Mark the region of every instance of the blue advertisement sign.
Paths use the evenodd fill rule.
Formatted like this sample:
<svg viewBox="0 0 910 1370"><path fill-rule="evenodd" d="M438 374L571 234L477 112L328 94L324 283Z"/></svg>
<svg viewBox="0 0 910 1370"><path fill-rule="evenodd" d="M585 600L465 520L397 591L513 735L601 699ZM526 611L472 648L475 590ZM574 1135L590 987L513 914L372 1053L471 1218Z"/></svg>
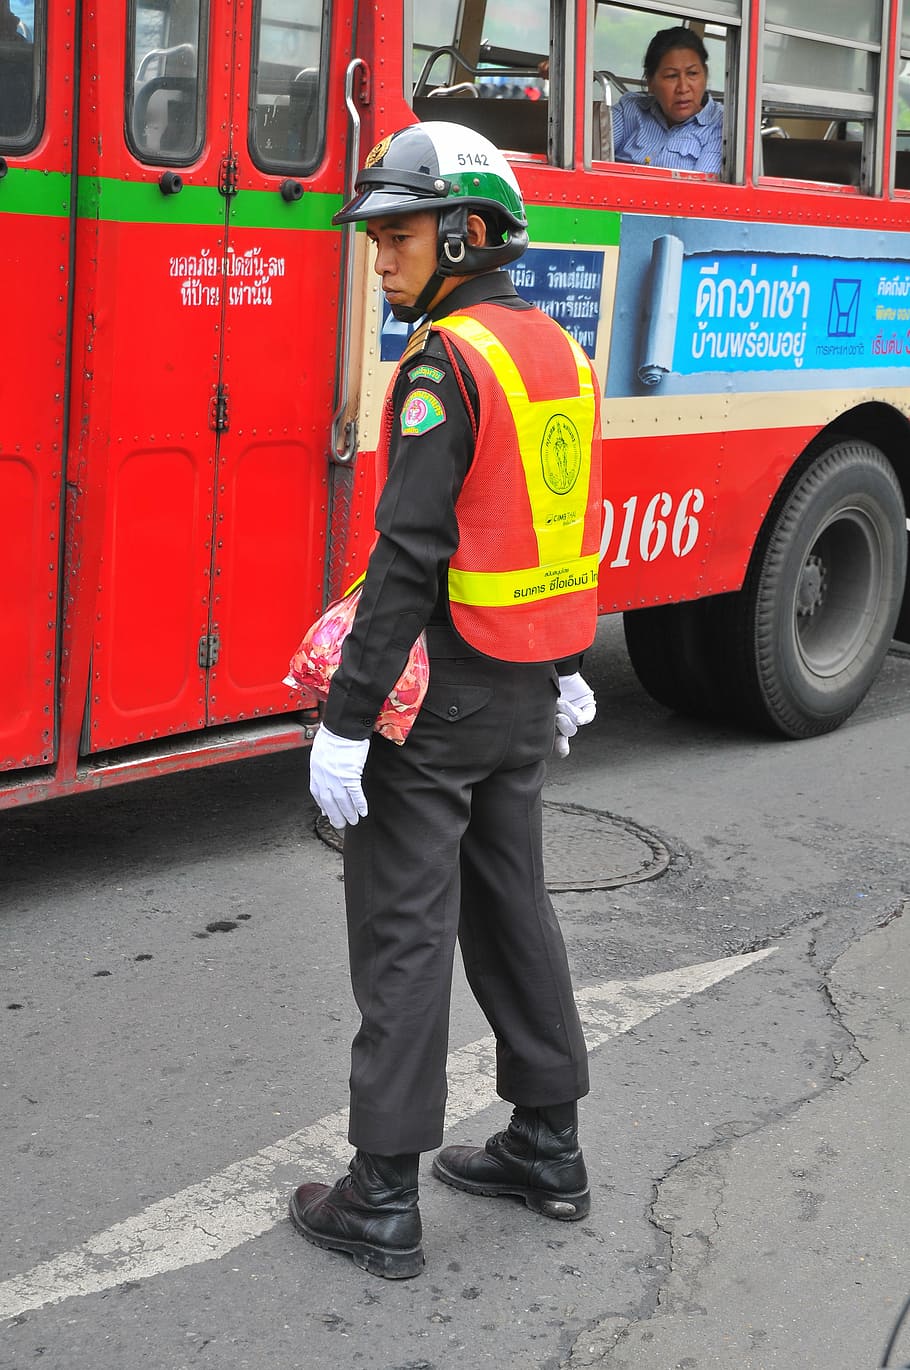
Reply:
<svg viewBox="0 0 910 1370"><path fill-rule="evenodd" d="M878 382L907 383L910 364L910 234L888 235L886 242L855 230L644 219L628 216L623 223L614 333L624 331L635 314L636 348L612 348L607 394L680 393L767 388L771 372L804 389Z"/></svg>
<svg viewBox="0 0 910 1370"><path fill-rule="evenodd" d="M599 324L604 255L603 251L556 248L529 248L517 262L506 268L520 296L555 319L578 343L590 358L594 358ZM387 303L383 300L380 357L382 361L398 361L409 337L415 326L400 323L394 319Z"/></svg>
<svg viewBox="0 0 910 1370"><path fill-rule="evenodd" d="M402 357L408 339L417 325L404 323L395 319L384 297L382 303L382 319L380 335L380 361L398 361Z"/></svg>
<svg viewBox="0 0 910 1370"><path fill-rule="evenodd" d="M590 358L594 360L599 321L604 255L603 251L568 248L529 248L517 262L507 268L520 295L563 326Z"/></svg>

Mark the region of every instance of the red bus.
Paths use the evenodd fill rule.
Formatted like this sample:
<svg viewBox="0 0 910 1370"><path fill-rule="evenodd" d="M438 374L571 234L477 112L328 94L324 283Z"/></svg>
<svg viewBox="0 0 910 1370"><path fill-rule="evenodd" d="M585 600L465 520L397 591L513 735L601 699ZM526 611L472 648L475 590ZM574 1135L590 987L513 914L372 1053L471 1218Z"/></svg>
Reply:
<svg viewBox="0 0 910 1370"><path fill-rule="evenodd" d="M613 3L609 0L404 0L401 10L348 0L113 0L102 7L45 0L0 0L0 219L7 300L0 350L0 807L308 743L319 715L281 681L301 631L361 568L371 537L372 469L382 396L404 341L384 310L363 234L330 226L368 147L415 117L473 126L508 153L527 201L532 248L512 269L521 292L559 319L592 355L604 387L604 516L599 601L603 614L622 612L631 660L646 689L671 708L732 717L791 738L836 728L860 703L893 639L910 639L906 512L910 499L910 119L901 75L910 58L910 3L798 0ZM678 23L697 30L708 46L710 91L723 108L723 166L715 176L615 161L616 101L641 87L641 56L653 31Z"/></svg>

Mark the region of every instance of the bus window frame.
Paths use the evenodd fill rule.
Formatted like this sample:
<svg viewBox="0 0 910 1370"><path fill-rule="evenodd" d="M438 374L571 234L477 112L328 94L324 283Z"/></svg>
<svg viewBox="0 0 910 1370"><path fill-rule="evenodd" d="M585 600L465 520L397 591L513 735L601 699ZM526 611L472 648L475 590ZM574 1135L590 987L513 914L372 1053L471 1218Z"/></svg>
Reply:
<svg viewBox="0 0 910 1370"><path fill-rule="evenodd" d="M576 7L567 0L550 0L549 15L549 87L547 165L560 168L573 168L575 164L576 90L578 89Z"/></svg>
<svg viewBox="0 0 910 1370"><path fill-rule="evenodd" d="M910 65L910 34L905 36L903 29L904 14L908 8L905 0L904 7L899 6L895 33L896 49L894 65L892 95L892 106L894 113L892 122L890 162L888 186L891 196L902 201L910 196L910 173L907 186L897 186L897 155L906 151L910 164L910 127L906 130L899 130L897 124L897 113L899 108L901 75L904 64ZM905 138L901 138L901 132L906 134ZM902 141L907 147L901 146Z"/></svg>
<svg viewBox="0 0 910 1370"><path fill-rule="evenodd" d="M585 100L585 169L613 167L637 176L671 176L693 181L708 180L729 184L741 184L744 178L747 73L745 66L747 45L742 36L748 33L750 0L742 0L740 16L722 16L698 6L677 3L673 0L638 0L633 4L601 0L605 7L637 13L650 14L712 25L724 29L724 65L722 94L719 98L723 111L721 170L717 175L696 171L666 169L594 156L594 130L592 100ZM599 0L588 0L586 52L592 60L594 50L594 29ZM598 71L591 66L585 81L594 80Z"/></svg>
<svg viewBox="0 0 910 1370"><path fill-rule="evenodd" d="M0 134L0 152L17 157L24 157L35 151L43 138L46 126L47 66L47 0L34 0L34 23L32 35L32 105L29 125L22 134L6 137Z"/></svg>
<svg viewBox="0 0 910 1370"><path fill-rule="evenodd" d="M199 0L198 39L196 51L195 95L196 137L192 147L188 153L162 154L159 148L155 157L140 148L134 136L133 127L137 89L135 82L135 52L137 9L142 0L129 0L126 37L124 107L124 137L131 154L144 166L188 167L198 161L206 145L207 130L208 76L210 39L210 0ZM151 7L165 9L166 0L160 0Z"/></svg>
<svg viewBox="0 0 910 1370"><path fill-rule="evenodd" d="M576 6L572 0L547 0L549 53L546 148L537 153L501 147L511 160L562 169L575 169L575 154L577 54L577 31ZM415 46L413 20L413 6L419 0L404 0L402 34L403 100L413 112L420 77L414 75ZM464 69L456 56L450 56L452 77L462 77ZM461 35L459 31L452 35L452 47L458 48L457 41ZM465 18L465 9L463 5L458 12L459 23ZM421 65L421 76L424 72L426 58ZM442 53L446 48L430 49Z"/></svg>
<svg viewBox="0 0 910 1370"><path fill-rule="evenodd" d="M766 174L764 170L764 141L757 129L753 150L753 178L756 184L771 184L782 189L793 188L800 191L815 189L842 194L869 197L880 196L885 182L884 169L885 132L883 115L887 105L886 96L889 40L888 7L883 5L878 44L861 41L851 41L822 32L812 32L785 25L762 25L758 35L758 50L756 54L756 81L760 110L759 126L767 119L809 118L838 122L859 122L863 128L859 164L859 184L855 186L817 179ZM765 37L769 32L870 53L875 64L873 91L868 94L814 87L791 86L765 81Z"/></svg>
<svg viewBox="0 0 910 1370"><path fill-rule="evenodd" d="M259 86L259 58L262 29L261 21L263 0L254 0L250 14L251 34L250 79L247 95L247 151L254 165L263 175L295 175L305 178L312 177L324 160L326 150L329 64L331 57L331 35L332 7L331 0L321 0L319 61L316 88L317 135L314 154L306 159L273 159L265 157L257 140L256 115Z"/></svg>

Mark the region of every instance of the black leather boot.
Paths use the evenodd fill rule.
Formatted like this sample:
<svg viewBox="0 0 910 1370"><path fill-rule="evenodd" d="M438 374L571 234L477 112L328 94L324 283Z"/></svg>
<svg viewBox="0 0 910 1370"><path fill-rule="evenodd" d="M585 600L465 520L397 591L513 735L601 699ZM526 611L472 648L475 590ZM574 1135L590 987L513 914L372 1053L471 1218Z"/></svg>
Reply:
<svg viewBox="0 0 910 1370"><path fill-rule="evenodd" d="M418 1202L418 1155L381 1156L358 1150L349 1165L349 1172L332 1187L317 1183L301 1184L292 1197L289 1210L292 1223L303 1236L319 1247L350 1253L356 1265L377 1276L393 1279L415 1277L423 1269L422 1233Z"/></svg>
<svg viewBox="0 0 910 1370"><path fill-rule="evenodd" d="M548 1217L565 1221L577 1221L587 1216L590 1209L590 1196L584 1159L578 1145L576 1104L572 1103L537 1109L516 1106L507 1129L489 1138L483 1149L451 1145L439 1152L432 1163L433 1174L445 1183L471 1194L491 1196L507 1195L521 1197L529 1208Z"/></svg>

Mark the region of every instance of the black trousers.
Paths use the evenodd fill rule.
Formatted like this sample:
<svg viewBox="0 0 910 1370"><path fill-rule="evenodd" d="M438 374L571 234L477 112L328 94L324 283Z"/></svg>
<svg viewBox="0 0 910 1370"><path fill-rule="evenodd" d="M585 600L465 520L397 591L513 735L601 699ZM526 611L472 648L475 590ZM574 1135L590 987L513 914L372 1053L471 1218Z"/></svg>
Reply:
<svg viewBox="0 0 910 1370"><path fill-rule="evenodd" d="M469 984L496 1036L498 1093L507 1101L531 1107L574 1101L588 1091L587 1052L574 1000L562 934L545 887L542 855L541 792L554 739L557 680L553 666L504 663L464 653L454 633L430 628L431 679L424 705L404 746L373 736L363 779L370 814L345 832L344 871L352 984L362 1022L352 1046L349 1140L358 1148L380 1154L414 1153L439 1147L443 1136L450 999L455 943L459 941Z"/></svg>

